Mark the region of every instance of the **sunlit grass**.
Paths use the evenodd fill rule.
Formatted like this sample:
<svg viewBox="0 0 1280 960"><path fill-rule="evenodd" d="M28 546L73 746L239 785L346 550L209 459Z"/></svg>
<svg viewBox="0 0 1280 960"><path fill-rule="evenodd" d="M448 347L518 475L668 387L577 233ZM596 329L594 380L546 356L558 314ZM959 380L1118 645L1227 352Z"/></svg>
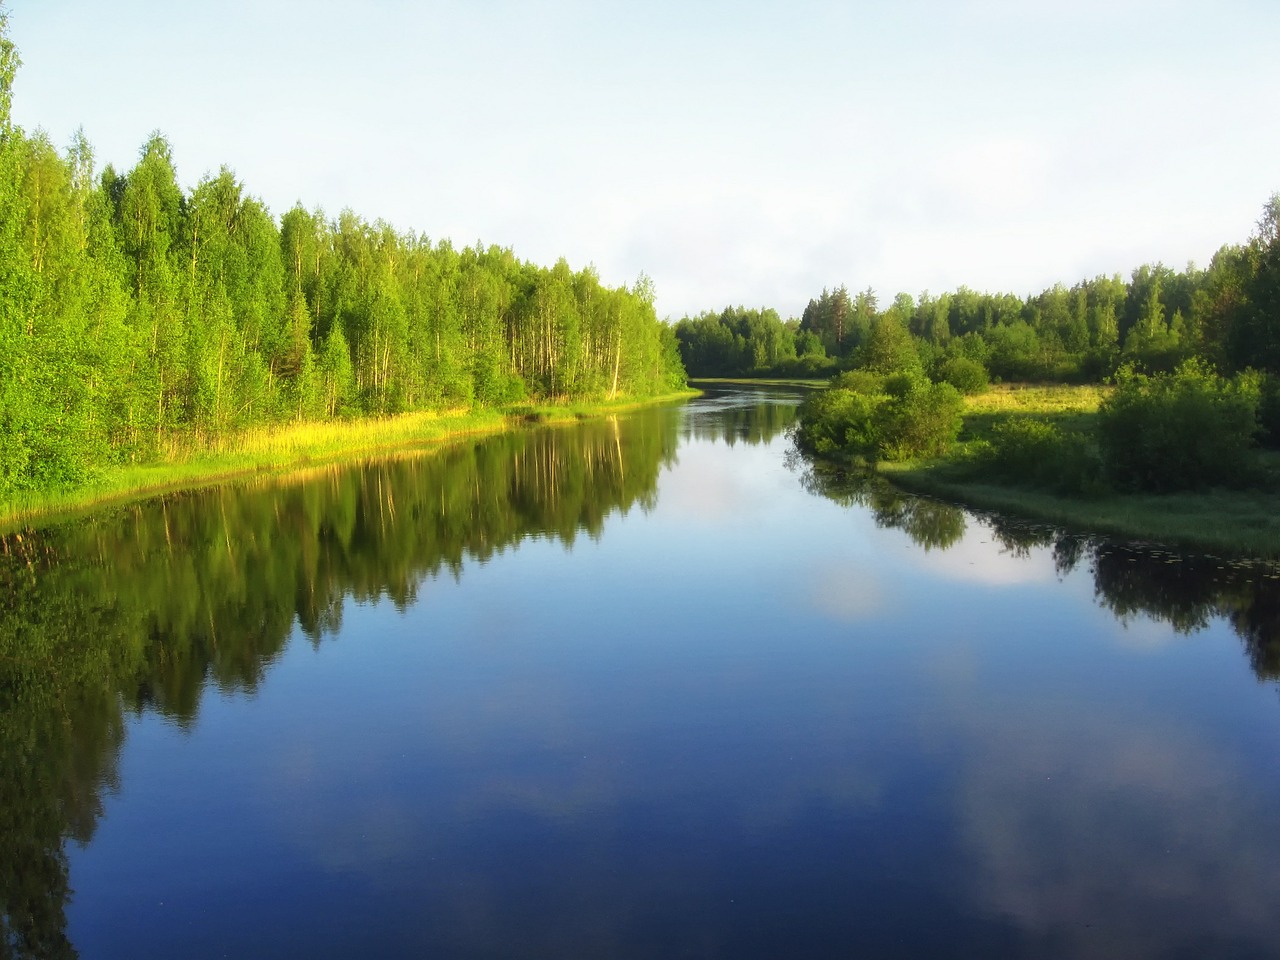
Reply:
<svg viewBox="0 0 1280 960"><path fill-rule="evenodd" d="M572 422L652 404L686 399L698 393L692 390L644 400L624 399L594 403L539 404L502 409L426 411L387 417L298 423L257 428L218 438L177 437L169 439L159 462L109 467L86 486L67 491L21 494L0 505L0 531L36 520L79 514L105 504L257 474L277 474L339 461L360 459L435 443L461 436L497 432L529 422Z"/></svg>
<svg viewBox="0 0 1280 960"><path fill-rule="evenodd" d="M1067 496L975 479L964 463L966 446L987 438L996 424L1016 416L1031 416L1050 421L1064 431L1092 432L1094 416L1111 388L1096 386L1038 386L1002 385L967 399L957 459L930 463L881 464L880 470L901 487L978 507L997 510L1132 539L1156 541L1222 551L1280 557L1280 455L1262 450L1255 455L1258 479L1248 487L1169 494L1108 493L1091 497Z"/></svg>
<svg viewBox="0 0 1280 960"><path fill-rule="evenodd" d="M990 414L1001 413L1046 416L1068 413L1095 413L1102 400L1111 392L1111 388L1098 385L1051 385L1001 384L966 398L966 414Z"/></svg>
<svg viewBox="0 0 1280 960"><path fill-rule="evenodd" d="M1015 417L1032 417L1050 422L1063 431L1088 431L1092 429L1092 421L1102 401L1110 392L1112 388L1096 385L1042 385L1002 384L965 398L964 423L960 438L961 443L989 437L996 426Z"/></svg>

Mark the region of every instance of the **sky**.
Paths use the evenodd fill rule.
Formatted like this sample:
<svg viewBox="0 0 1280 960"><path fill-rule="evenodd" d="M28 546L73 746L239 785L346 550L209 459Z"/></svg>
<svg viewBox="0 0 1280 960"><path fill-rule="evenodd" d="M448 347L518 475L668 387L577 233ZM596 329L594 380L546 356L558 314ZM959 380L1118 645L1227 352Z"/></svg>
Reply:
<svg viewBox="0 0 1280 960"><path fill-rule="evenodd" d="M1280 190L1280 4L1272 0L872 0L840 3L811 0L525 0L221 0L216 4L156 0L8 0L9 31L23 61L14 85L13 119L29 132L41 127L61 146L82 126L101 165L130 169L152 130L167 136L184 187L226 166L278 216L298 202L334 217L343 209L457 245L498 244L537 264L593 265L610 287L653 278L659 315L672 318L739 304L796 316L825 288L874 289L883 305L897 293L970 289L1023 294L1160 261L1177 269L1249 237L1268 197Z"/></svg>

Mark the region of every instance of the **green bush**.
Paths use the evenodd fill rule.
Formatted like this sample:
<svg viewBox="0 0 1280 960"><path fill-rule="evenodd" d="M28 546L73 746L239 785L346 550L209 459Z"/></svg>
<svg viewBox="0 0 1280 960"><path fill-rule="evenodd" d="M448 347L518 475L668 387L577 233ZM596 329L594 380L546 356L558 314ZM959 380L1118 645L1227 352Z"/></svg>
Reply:
<svg viewBox="0 0 1280 960"><path fill-rule="evenodd" d="M954 356L942 362L938 370L937 380L950 384L963 394L969 395L979 393L987 389L990 380L986 369L979 361L963 356Z"/></svg>
<svg viewBox="0 0 1280 960"><path fill-rule="evenodd" d="M1265 374L1261 380L1258 418L1260 430L1258 439L1261 444L1271 449L1280 449L1280 377L1275 374Z"/></svg>
<svg viewBox="0 0 1280 960"><path fill-rule="evenodd" d="M878 444L875 423L875 411L884 398L880 395L869 395L845 389L828 389L813 394L802 403L798 412L795 439L801 449L823 456L839 455L864 458L873 461L877 458Z"/></svg>
<svg viewBox="0 0 1280 960"><path fill-rule="evenodd" d="M862 369L855 369L837 374L831 379L830 386L834 389L842 389L866 395L880 394L884 392L885 382L884 377L868 370Z"/></svg>
<svg viewBox="0 0 1280 960"><path fill-rule="evenodd" d="M880 457L889 460L903 460L921 457L937 457L945 454L958 435L962 421L963 400L959 392L948 383L935 384L921 378L912 383L900 394L891 394L876 410L876 422ZM899 383L886 383L886 392L899 388Z"/></svg>
<svg viewBox="0 0 1280 960"><path fill-rule="evenodd" d="M795 438L801 449L824 456L860 457L873 463L882 459L895 460L939 456L945 453L959 432L963 399L950 384L933 384L920 375L901 374L887 378L884 392L865 393L843 387L834 387L808 397L798 411ZM851 378L849 382L865 388L871 382L861 378Z"/></svg>
<svg viewBox="0 0 1280 960"><path fill-rule="evenodd" d="M994 427L990 439L981 456L982 471L1001 481L1042 488L1065 494L1084 494L1100 492L1102 487L1101 463L1087 437L1077 433L1065 433L1052 423L1031 417L1015 417Z"/></svg>
<svg viewBox="0 0 1280 960"><path fill-rule="evenodd" d="M1238 484L1248 476L1248 452L1258 428L1257 419L1260 396L1260 378L1251 372L1226 380L1215 375L1202 361L1192 360L1181 364L1174 373L1147 376L1125 366L1117 375L1117 390L1101 404L1098 415L1098 438L1106 471L1113 483L1122 488L1158 492Z"/></svg>
<svg viewBox="0 0 1280 960"><path fill-rule="evenodd" d="M909 394L925 386L929 382L917 371L895 373L884 378L883 392L891 398L900 399L904 398Z"/></svg>

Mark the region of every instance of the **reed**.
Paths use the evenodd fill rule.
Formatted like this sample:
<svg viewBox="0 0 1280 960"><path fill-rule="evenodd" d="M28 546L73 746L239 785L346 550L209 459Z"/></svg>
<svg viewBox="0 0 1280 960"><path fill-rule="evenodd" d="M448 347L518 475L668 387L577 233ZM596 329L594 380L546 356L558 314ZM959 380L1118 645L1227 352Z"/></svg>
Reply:
<svg viewBox="0 0 1280 960"><path fill-rule="evenodd" d="M21 494L0 505L0 531L37 520L76 515L109 503L126 501L177 489L191 488L252 474L280 473L314 465L369 457L400 449L428 445L461 436L497 432L512 426L512 419L499 410L461 410L417 412L388 417L281 425L251 429L220 438L170 437L157 462L111 466L86 486L70 490Z"/></svg>

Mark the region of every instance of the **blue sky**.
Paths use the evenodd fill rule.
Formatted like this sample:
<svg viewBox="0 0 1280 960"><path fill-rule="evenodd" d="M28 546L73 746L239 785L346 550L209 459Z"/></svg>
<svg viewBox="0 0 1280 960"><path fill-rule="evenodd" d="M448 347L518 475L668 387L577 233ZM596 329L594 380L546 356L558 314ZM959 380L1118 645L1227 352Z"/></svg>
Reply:
<svg viewBox="0 0 1280 960"><path fill-rule="evenodd" d="M463 2L224 0L216 5L138 0L9 0L10 32L24 61L14 86L14 120L64 145L82 124L100 163L128 169L154 128L168 136L185 186L225 164L278 215L298 201L334 216L343 208L458 244L497 243L536 263L595 264L606 284L630 283L643 270L656 282L659 314L673 317L739 302L795 315L825 286L873 287L885 304L897 293L970 288L1021 293L1160 260L1172 266L1207 262L1219 245L1246 240L1268 196L1280 189L1280 5L1271 0L1076 0L1070 3L1000 0L823 3L810 0Z"/></svg>

